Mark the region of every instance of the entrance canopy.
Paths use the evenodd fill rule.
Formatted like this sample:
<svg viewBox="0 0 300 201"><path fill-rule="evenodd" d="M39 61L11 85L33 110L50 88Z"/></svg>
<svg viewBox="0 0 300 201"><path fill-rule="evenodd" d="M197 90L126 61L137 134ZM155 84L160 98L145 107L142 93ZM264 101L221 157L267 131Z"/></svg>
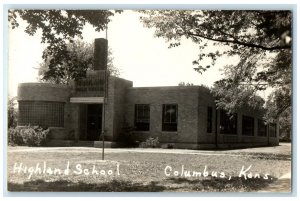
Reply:
<svg viewBox="0 0 300 201"><path fill-rule="evenodd" d="M98 103L103 103L104 101L104 97L71 97L70 100L71 103L91 103L89 104Z"/></svg>

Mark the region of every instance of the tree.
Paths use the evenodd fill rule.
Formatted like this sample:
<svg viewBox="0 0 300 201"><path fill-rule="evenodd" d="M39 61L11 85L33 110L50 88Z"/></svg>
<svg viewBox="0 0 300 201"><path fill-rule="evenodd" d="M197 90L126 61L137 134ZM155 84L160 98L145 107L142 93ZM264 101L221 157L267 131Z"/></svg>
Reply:
<svg viewBox="0 0 300 201"><path fill-rule="evenodd" d="M286 94L291 92L290 89L277 90L273 92L270 94L266 103L266 113L265 117L267 122L274 122L278 121L279 123L280 133L280 137L285 140L291 140L291 135L292 127L291 129L292 119L292 110L291 105L290 107L288 103L292 100L290 100L291 94Z"/></svg>
<svg viewBox="0 0 300 201"><path fill-rule="evenodd" d="M234 86L227 84L225 80L221 80L217 82L216 82L212 88L212 92L214 95L216 99L216 104L218 108L225 109L229 115L237 112L242 109L245 108L251 109L257 111L264 111L264 107L263 107L265 102L264 99L259 96L255 94L254 89L251 87L246 85Z"/></svg>
<svg viewBox="0 0 300 201"><path fill-rule="evenodd" d="M251 61L242 56L252 51L251 55L255 54L266 53L266 51L277 52L283 50L291 50L291 11L217 11L171 10L150 10L140 12L146 15L141 17L141 20L147 28L156 28L155 35L158 37L163 37L170 43L170 47L174 47L180 45L180 40L184 37L193 41L194 43L199 44L200 53L198 59L194 61L194 64L199 66L195 69L201 73L211 66L202 67L200 63L205 57L212 59L212 65L214 65L217 58L223 55L233 56L237 55L241 56L241 62L249 64ZM204 52L208 45L227 47L222 50L219 48L214 51Z"/></svg>
<svg viewBox="0 0 300 201"><path fill-rule="evenodd" d="M46 62L40 63L39 67L39 71L38 73L39 77L38 79L42 82L48 82L58 84L69 84L71 80L76 80L86 76L86 70L92 69L93 63L93 56L94 58L93 51L94 51L93 44L89 44L84 42L80 40L77 40L72 43L67 43L67 51L70 56L68 61L66 57L63 61L62 59L62 63L58 68L54 68L50 69L49 66L50 60L54 58L48 58ZM114 66L113 61L112 52L110 48L108 51L108 71L110 75L116 76L120 75L119 69Z"/></svg>
<svg viewBox="0 0 300 201"><path fill-rule="evenodd" d="M89 23L94 27L96 31L103 31L109 22L111 17L116 13L120 13L122 11L94 10L9 10L8 15L8 19L13 30L19 26L19 18L25 20L28 24L25 30L26 33L30 35L35 35L38 30L42 31L41 43L46 43L47 45L42 57L45 63L49 62L49 71L56 71L56 69L62 68L64 61L72 60L73 56L68 50L68 43L73 43L75 37L82 38L81 34L85 24Z"/></svg>
<svg viewBox="0 0 300 201"><path fill-rule="evenodd" d="M219 57L237 58L240 61L235 65L227 65L225 68L225 78L215 84L215 92L217 96L217 103L218 107L228 107L225 109L234 110L250 98L256 97L258 90L264 90L271 87L278 91L286 91L284 101L284 108L277 108L281 113L291 106L290 96L291 86L291 56L292 52L291 23L292 13L289 11L281 11L277 10L271 11L247 11L243 10L237 11L187 10L148 10L144 11L139 11L143 14L141 20L147 28L155 28L155 36L165 38L170 47L174 47L179 46L182 38L185 38L199 45L199 54L197 59L192 63L198 67L193 68L201 74L214 65ZM203 66L204 61L208 59L212 65ZM240 94L234 97L233 94Z"/></svg>
<svg viewBox="0 0 300 201"><path fill-rule="evenodd" d="M194 86L194 84L193 83L185 82L187 83L183 82L179 82L178 85L179 86Z"/></svg>
<svg viewBox="0 0 300 201"><path fill-rule="evenodd" d="M14 98L8 98L8 128L15 128L17 125L17 111L15 107L15 105L16 97L12 97Z"/></svg>

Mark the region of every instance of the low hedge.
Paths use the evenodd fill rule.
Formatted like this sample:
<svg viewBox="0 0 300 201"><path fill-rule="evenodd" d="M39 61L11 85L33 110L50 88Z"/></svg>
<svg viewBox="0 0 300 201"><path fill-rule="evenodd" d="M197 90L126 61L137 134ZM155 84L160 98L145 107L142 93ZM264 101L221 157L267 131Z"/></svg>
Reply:
<svg viewBox="0 0 300 201"><path fill-rule="evenodd" d="M31 126L29 125L24 127L10 128L8 130L8 144L14 146L18 145L37 146L41 146L45 145L47 138L48 137L50 132L49 128L43 128L39 126Z"/></svg>

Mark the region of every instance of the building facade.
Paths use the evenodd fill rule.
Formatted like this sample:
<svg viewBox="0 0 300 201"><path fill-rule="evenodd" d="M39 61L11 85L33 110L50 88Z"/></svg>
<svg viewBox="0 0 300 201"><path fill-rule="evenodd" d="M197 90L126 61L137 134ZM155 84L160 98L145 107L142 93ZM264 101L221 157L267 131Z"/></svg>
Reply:
<svg viewBox="0 0 300 201"><path fill-rule="evenodd" d="M19 114L18 126L37 125L51 128L49 146L72 146L79 142L83 145L102 146L101 138L104 134L105 146L110 147L123 147L125 141L127 129L131 127L130 132L134 139L141 142L151 137L157 137L162 147L197 149L231 148L261 146L278 145L279 141L278 124L272 124L266 125L262 119L263 113L258 111L242 110L235 114L228 116L225 111L216 109L214 98L208 88L200 86L145 87L133 87L132 81L106 75L107 41L103 39L95 39L95 54L94 69L87 72L87 76L69 86L45 83L23 83L19 85L18 92Z"/></svg>

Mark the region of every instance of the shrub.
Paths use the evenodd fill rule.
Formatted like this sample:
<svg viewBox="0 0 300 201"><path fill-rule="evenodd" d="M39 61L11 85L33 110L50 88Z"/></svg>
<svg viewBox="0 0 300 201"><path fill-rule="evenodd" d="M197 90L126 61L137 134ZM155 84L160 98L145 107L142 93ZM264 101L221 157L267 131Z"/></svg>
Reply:
<svg viewBox="0 0 300 201"><path fill-rule="evenodd" d="M150 137L144 142L140 143L140 146L138 147L145 148L155 148L159 146L159 141L158 137L154 138Z"/></svg>
<svg viewBox="0 0 300 201"><path fill-rule="evenodd" d="M161 148L166 149L173 149L175 145L173 144L175 143L163 143L165 144L161 144Z"/></svg>
<svg viewBox="0 0 300 201"><path fill-rule="evenodd" d="M123 132L122 133L119 137L118 140L119 141L124 143L125 147L138 147L140 142L136 141L133 131L134 133L135 128L125 123L122 129Z"/></svg>
<svg viewBox="0 0 300 201"><path fill-rule="evenodd" d="M50 131L49 129L45 129L39 126L30 126L30 125L20 129L20 134L22 137L24 144L30 146L41 146L45 144L46 142L47 137Z"/></svg>
<svg viewBox="0 0 300 201"><path fill-rule="evenodd" d="M16 128L9 128L8 131L8 144L12 146L19 145L23 145L24 143L23 139L20 133L20 129Z"/></svg>

